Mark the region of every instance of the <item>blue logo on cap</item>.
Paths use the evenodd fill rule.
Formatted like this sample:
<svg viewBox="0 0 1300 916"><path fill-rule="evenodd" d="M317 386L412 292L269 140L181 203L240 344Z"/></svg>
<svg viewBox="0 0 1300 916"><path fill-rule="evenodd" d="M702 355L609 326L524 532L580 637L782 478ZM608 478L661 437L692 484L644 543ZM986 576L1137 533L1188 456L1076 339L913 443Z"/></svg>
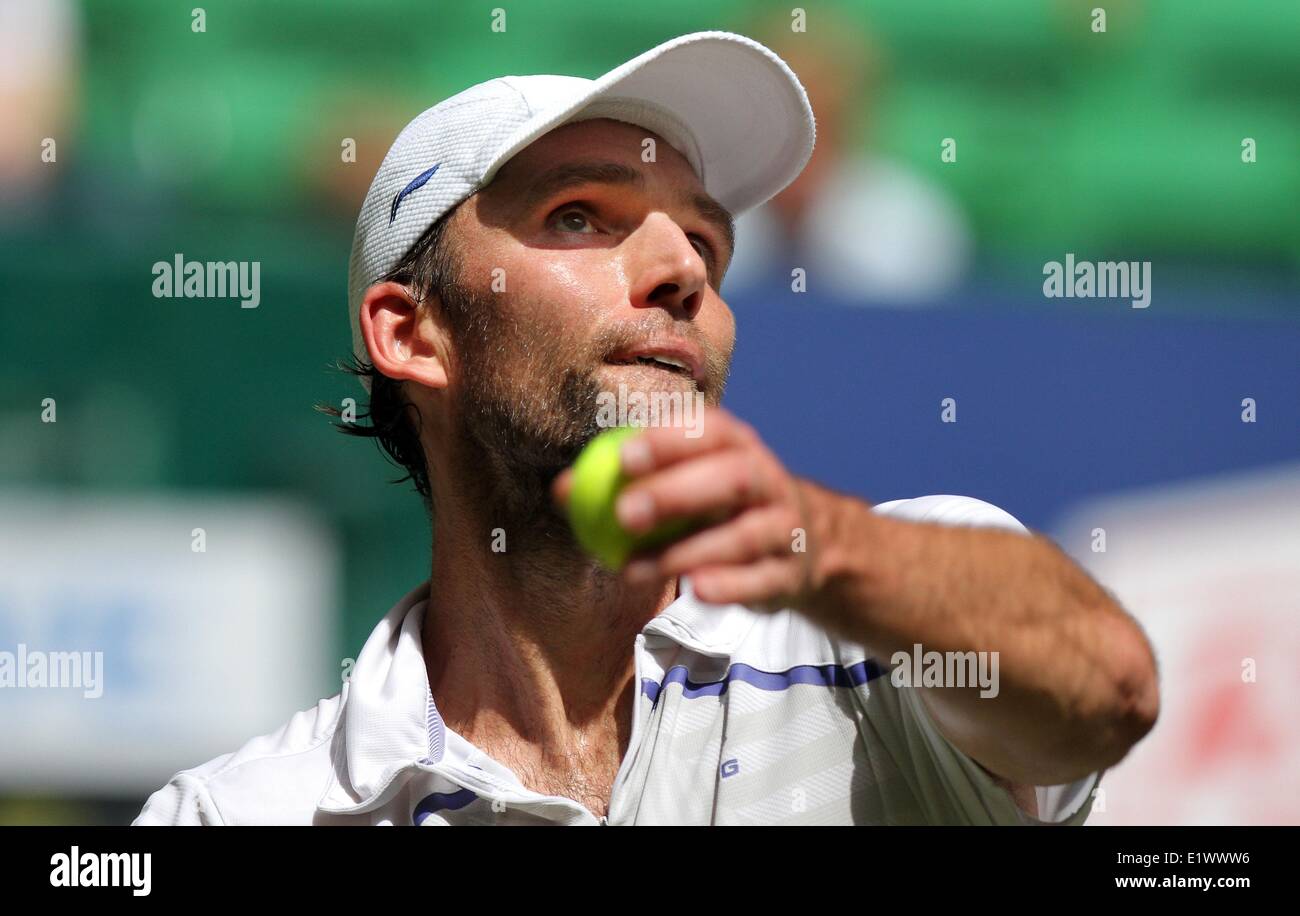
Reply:
<svg viewBox="0 0 1300 916"><path fill-rule="evenodd" d="M390 210L390 224L395 220L398 208L403 199L427 183L437 170L440 164L435 165L415 178L400 192L395 197Z"/></svg>

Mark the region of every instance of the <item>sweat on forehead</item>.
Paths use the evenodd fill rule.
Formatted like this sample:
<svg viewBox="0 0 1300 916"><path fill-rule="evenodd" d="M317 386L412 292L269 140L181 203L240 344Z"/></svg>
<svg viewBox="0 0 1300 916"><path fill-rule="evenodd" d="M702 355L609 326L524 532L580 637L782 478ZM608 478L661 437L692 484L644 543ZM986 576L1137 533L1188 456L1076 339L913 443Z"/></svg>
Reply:
<svg viewBox="0 0 1300 916"><path fill-rule="evenodd" d="M556 193L588 184L611 184L646 189L648 169L658 166L665 169L666 181L678 203L695 210L705 220L713 225L725 240L729 251L734 251L735 233L734 215L708 194L686 158L652 131L639 126L604 118L568 124L540 138L505 165L484 191L490 196L508 198L511 207L523 213ZM654 162L646 163L641 152L646 138L656 141Z"/></svg>

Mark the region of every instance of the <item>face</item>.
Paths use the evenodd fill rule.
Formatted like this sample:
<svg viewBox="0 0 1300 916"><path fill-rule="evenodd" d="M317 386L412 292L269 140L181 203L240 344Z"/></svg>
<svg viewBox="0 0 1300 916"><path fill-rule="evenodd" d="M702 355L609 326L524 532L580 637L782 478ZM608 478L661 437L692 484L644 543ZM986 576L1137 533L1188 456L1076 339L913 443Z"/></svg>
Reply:
<svg viewBox="0 0 1300 916"><path fill-rule="evenodd" d="M453 338L447 376L446 421L482 452L475 462L511 486L541 491L596 432L598 394L619 391L702 393L707 405L720 402L734 346L735 318L716 290L732 255L726 213L709 199L687 160L661 138L641 128L606 118L558 127L512 158L488 186L464 202L451 219L451 233L458 264L457 309L465 315ZM654 138L657 162L642 162L643 142Z"/></svg>

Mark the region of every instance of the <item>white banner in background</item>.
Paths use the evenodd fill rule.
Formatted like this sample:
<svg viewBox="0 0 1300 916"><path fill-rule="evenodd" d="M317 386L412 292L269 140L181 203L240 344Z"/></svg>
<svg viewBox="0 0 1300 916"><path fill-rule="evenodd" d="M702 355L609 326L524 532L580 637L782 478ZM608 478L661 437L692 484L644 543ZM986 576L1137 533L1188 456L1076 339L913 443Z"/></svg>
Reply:
<svg viewBox="0 0 1300 916"><path fill-rule="evenodd" d="M1104 811L1095 808L1088 824L1233 825L1300 824L1300 465L1265 472L1209 479L1090 502L1073 511L1057 531L1059 541L1140 621L1155 647L1160 670L1162 710L1155 730L1102 781ZM1105 552L1094 550L1104 536Z"/></svg>
<svg viewBox="0 0 1300 916"><path fill-rule="evenodd" d="M178 769L196 765L282 725L295 712L336 691L329 663L337 626L337 551L326 528L299 506L274 500L92 497L24 494L0 496L0 792L103 793L139 792L159 787Z"/></svg>

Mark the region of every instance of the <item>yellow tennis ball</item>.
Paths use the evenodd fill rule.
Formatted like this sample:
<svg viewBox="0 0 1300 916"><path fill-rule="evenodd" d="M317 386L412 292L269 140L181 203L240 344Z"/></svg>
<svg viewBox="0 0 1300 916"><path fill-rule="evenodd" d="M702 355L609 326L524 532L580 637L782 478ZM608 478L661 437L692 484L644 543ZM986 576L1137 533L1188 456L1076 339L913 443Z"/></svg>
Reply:
<svg viewBox="0 0 1300 916"><path fill-rule="evenodd" d="M567 509L571 526L580 545L609 569L621 569L633 552L672 540L690 528L689 522L679 520L661 525L640 536L627 532L618 521L615 510L616 500L629 479L621 470L619 451L622 443L642 431L639 427L618 427L605 430L592 439L579 455L573 466L573 480Z"/></svg>

